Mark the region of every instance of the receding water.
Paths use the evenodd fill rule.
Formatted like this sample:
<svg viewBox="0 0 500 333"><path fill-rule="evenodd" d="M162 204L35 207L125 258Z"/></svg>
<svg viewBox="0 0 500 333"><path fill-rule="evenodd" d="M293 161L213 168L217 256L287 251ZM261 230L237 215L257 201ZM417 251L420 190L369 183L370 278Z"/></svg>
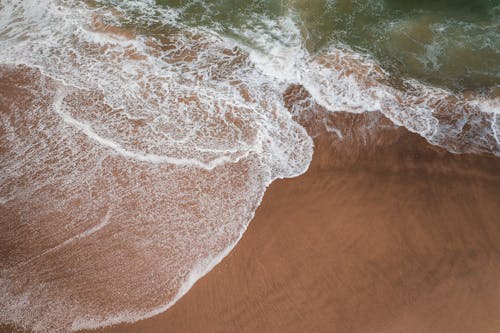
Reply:
<svg viewBox="0 0 500 333"><path fill-rule="evenodd" d="M261 1L47 0L0 0L0 321L39 332L62 332L140 320L167 310L234 247L246 229L269 184L276 179L299 176L307 170L313 154L313 140L296 119L340 111L353 113L380 112L392 122L454 153L482 153L500 156L499 45L499 1L345 1ZM300 87L306 92L286 103L284 93L291 87ZM331 123L325 129L340 133Z"/></svg>

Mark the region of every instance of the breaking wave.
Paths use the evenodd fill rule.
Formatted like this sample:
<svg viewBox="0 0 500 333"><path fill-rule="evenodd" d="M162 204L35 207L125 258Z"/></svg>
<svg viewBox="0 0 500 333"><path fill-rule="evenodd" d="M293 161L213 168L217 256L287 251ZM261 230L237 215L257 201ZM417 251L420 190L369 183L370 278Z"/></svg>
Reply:
<svg viewBox="0 0 500 333"><path fill-rule="evenodd" d="M182 10L157 5L151 1L82 2L69 0L21 1L0 1L0 89L1 111L0 238L0 322L42 332L86 329L142 319L164 311L178 300L197 280L213 268L238 242L259 204L267 186L275 179L296 176L308 170L313 150L312 140L294 118L312 110L297 103L287 110L282 95L291 84L303 86L312 102L331 112L381 112L394 122L453 152L491 153L500 156L500 100L493 95L459 94L410 79L395 79L368 55L355 52L345 45L333 44L318 54L305 48L304 33L293 10L279 18L254 15L244 25L231 27L229 34L205 27L186 26L181 19Z"/></svg>

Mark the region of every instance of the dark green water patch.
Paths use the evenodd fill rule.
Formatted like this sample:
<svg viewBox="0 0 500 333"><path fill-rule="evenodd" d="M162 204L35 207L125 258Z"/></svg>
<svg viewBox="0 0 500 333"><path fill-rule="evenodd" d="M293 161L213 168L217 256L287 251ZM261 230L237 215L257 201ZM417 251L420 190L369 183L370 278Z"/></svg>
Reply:
<svg viewBox="0 0 500 333"><path fill-rule="evenodd" d="M398 77L414 78L434 85L449 88L455 91L487 89L500 84L500 0L362 0L264 0L254 1L220 0L156 0L159 5L178 10L180 22L192 26L200 26L236 38L247 38L233 34L257 23L256 18L275 20L288 15L294 17L298 26L303 30L304 43L311 53L325 52L331 45L344 44L355 50L371 54L388 70Z"/></svg>
<svg viewBox="0 0 500 333"><path fill-rule="evenodd" d="M314 51L320 51L332 43L344 43L353 48L368 52L380 61L384 67L396 75L414 78L440 86L459 91L466 89L484 89L499 84L500 76L500 8L499 1L480 0L476 1L452 0L431 1L389 0L348 0L326 1L296 1L295 5L309 32L308 47Z"/></svg>

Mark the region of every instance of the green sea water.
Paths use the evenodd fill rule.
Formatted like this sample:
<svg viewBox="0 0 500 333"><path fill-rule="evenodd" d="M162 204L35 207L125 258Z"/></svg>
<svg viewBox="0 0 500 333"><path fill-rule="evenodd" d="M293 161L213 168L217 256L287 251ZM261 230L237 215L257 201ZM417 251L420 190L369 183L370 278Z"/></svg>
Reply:
<svg viewBox="0 0 500 333"><path fill-rule="evenodd" d="M255 17L265 17L271 20L291 15L302 30L304 43L310 52L319 53L330 46L340 44L345 45L354 50L372 55L388 70L395 75L407 78L414 78L435 85L458 91L469 89L483 89L498 85L500 81L500 0L437 0L412 0L264 0L243 2L235 0L158 0L157 3L167 7L181 10L181 19L187 24L206 27L229 35L234 34L235 28L240 28L255 22Z"/></svg>
<svg viewBox="0 0 500 333"><path fill-rule="evenodd" d="M167 310L230 252L245 232L268 186L276 179L295 177L307 172L312 160L315 135L327 132L333 160L342 161L343 147L354 150L347 155L362 158L366 152L401 148L408 142L385 141L408 131L449 152L500 156L500 1L426 0L283 0L279 1L189 0L0 0L0 83L6 88L0 91L0 206L6 223L0 223L0 252L6 253L0 275L0 322L44 333L78 331L145 319ZM404 152L420 155L411 143Z"/></svg>

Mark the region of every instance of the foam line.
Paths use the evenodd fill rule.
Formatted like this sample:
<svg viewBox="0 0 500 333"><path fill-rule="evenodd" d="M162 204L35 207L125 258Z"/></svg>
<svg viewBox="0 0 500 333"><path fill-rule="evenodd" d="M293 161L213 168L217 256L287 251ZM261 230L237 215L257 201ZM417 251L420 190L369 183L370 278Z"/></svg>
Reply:
<svg viewBox="0 0 500 333"><path fill-rule="evenodd" d="M44 251L38 255L26 261L20 263L16 268L20 268L46 255L54 252L69 245L70 244L81 239L88 237L97 232L103 228L109 223L109 219L111 214L111 209L108 209L104 217L100 222L100 223L70 238L55 246Z"/></svg>
<svg viewBox="0 0 500 333"><path fill-rule="evenodd" d="M195 159L181 159L172 157L153 154L143 154L124 149L121 145L107 138L100 136L94 131L90 125L78 121L69 115L69 114L62 111L62 101L64 98L64 94L58 93L54 100L54 110L62 119L67 124L81 131L90 139L105 147L111 149L124 158L128 158L147 163L158 164L166 163L178 166L191 167L199 167L207 170L211 170L226 163L234 163L249 155L251 151L247 151L236 159L224 156L214 159L208 163L203 162ZM216 150L204 150L207 151L218 151Z"/></svg>

